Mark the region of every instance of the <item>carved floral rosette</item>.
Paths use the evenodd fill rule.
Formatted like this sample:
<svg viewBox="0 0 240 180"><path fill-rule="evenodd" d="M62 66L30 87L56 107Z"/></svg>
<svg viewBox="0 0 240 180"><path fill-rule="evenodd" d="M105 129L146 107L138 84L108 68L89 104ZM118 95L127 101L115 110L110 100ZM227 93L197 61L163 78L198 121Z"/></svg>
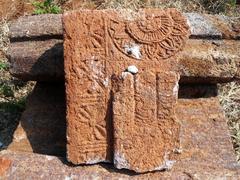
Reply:
<svg viewBox="0 0 240 180"><path fill-rule="evenodd" d="M115 45L122 53L132 58L140 59L137 57L133 55L135 54L131 54L126 50L126 46L129 47L136 45L138 45L140 50L141 58L152 60L167 59L173 56L182 49L186 40L189 35L189 28L183 15L175 9L167 9L166 11L152 10L151 11L145 10L140 10L138 13L138 17L136 17L132 20L125 20L121 21L113 19L110 19L109 26L109 34Z"/></svg>

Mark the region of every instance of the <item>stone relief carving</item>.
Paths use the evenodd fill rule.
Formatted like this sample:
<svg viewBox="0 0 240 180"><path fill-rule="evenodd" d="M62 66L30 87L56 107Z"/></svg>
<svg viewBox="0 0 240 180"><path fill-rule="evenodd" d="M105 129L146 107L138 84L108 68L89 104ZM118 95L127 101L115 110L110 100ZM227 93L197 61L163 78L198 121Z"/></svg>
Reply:
<svg viewBox="0 0 240 180"><path fill-rule="evenodd" d="M185 40L188 35L188 27L184 19L181 14L171 8L170 10L164 11L157 11L155 14L151 13L145 12L144 16L139 12L140 19L135 20L131 21L118 21L115 19L110 19L109 33L115 44L117 48L125 54L134 58L139 59L139 56L134 56L134 54L129 54L125 47L128 46L142 46L141 54L143 58L153 59L154 58L161 59L165 59L169 58L177 53L181 49L184 44Z"/></svg>
<svg viewBox="0 0 240 180"><path fill-rule="evenodd" d="M65 33L64 46L67 104L67 116L68 126L67 130L68 140L68 159L75 164L85 163L90 164L104 161L113 162L117 168L127 168L139 172L143 172L164 169L166 162L174 162L174 149L179 148L179 130L180 126L174 115L174 110L177 98L179 75L175 70L177 66L177 60L173 57L182 47L189 34L187 25L182 15L174 9L164 10L140 10L136 19L126 20L117 11L81 11L65 14L63 20ZM133 75L127 72L128 67L135 67Z"/></svg>

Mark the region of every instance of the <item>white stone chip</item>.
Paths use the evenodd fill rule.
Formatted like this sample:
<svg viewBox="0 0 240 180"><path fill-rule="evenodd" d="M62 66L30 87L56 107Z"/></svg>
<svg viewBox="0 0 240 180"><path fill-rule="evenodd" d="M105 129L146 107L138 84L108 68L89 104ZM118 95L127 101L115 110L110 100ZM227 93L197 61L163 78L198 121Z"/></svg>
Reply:
<svg viewBox="0 0 240 180"><path fill-rule="evenodd" d="M132 65L128 67L127 70L129 72L133 74L139 73L138 72L138 68L136 66Z"/></svg>

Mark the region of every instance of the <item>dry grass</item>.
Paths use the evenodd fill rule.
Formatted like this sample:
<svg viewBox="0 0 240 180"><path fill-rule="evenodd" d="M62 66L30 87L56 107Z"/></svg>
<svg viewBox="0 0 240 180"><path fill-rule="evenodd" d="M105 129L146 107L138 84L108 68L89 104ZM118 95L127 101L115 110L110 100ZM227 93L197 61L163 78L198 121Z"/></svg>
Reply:
<svg viewBox="0 0 240 180"><path fill-rule="evenodd" d="M125 8L129 9L136 10L140 8L165 8L169 7L172 8L176 8L181 11L184 12L197 12L215 14L223 14L233 16L239 15L239 11L240 11L236 6L235 0L180 0L124 0L126 1L120 0L83 0L79 8L101 9L110 9L108 8L117 9L125 9ZM71 2L73 0L60 0L61 4L63 4Z"/></svg>
<svg viewBox="0 0 240 180"><path fill-rule="evenodd" d="M226 116L228 120L228 124L230 129L233 142L235 150L237 155L237 158L240 162L240 82L232 82L230 83L219 85L219 95L220 101L225 113L225 117Z"/></svg>
<svg viewBox="0 0 240 180"><path fill-rule="evenodd" d="M9 30L7 22L5 20L1 20L3 21L0 21L0 51L2 51L2 53L6 53L9 42L8 35Z"/></svg>

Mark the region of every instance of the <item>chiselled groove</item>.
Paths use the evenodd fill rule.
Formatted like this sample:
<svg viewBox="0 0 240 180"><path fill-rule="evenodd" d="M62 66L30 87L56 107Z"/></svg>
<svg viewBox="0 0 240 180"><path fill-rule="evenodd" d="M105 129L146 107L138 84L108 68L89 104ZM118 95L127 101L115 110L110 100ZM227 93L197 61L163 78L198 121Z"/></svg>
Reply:
<svg viewBox="0 0 240 180"><path fill-rule="evenodd" d="M91 115L89 111L85 108L86 109L81 109L79 112L79 113L83 118L82 120L82 117L81 120L82 122L88 122L88 121L91 117ZM84 118L85 119L85 121L83 120Z"/></svg>
<svg viewBox="0 0 240 180"><path fill-rule="evenodd" d="M99 95L92 95L86 96L88 95L84 95L79 97L80 98L79 101L80 101L82 106L89 106L97 104L102 97Z"/></svg>
<svg viewBox="0 0 240 180"><path fill-rule="evenodd" d="M127 24L127 29L130 34L138 41L142 43L147 43L160 42L165 39L166 36L170 35L172 27L173 27L173 22L171 18L165 14L157 16L154 17L148 16L147 15L146 20L143 21L143 20L135 22L131 22Z"/></svg>
<svg viewBox="0 0 240 180"><path fill-rule="evenodd" d="M88 147L97 145L101 146L105 146L105 141L101 140L97 140L99 141L95 141L93 144L93 142L85 141L80 144L85 147L90 146Z"/></svg>
<svg viewBox="0 0 240 180"><path fill-rule="evenodd" d="M95 157L98 157L99 161L104 161L111 158L106 154L109 148L107 135L108 135L106 127L107 127L108 120L106 116L107 112L107 83L105 84L105 78L108 77L106 73L106 50L105 18L101 12L99 12L93 14L85 12L80 14L77 13L65 16L65 25L66 34L64 44L64 48L70 48L69 52L65 52L65 64L66 76L68 80L67 82L72 81L66 84L66 89L72 89L70 93L66 95L69 100L69 107L68 116L73 116L76 121L68 122L77 127L78 128L68 128L68 132L70 135L74 134L74 138L76 142L70 141L68 145L69 152L69 160L75 163L82 163L88 161L94 160ZM77 28L71 29L70 25L73 21ZM76 153L74 152L76 148L71 149L77 145L79 147ZM78 18L76 18L76 14L78 14ZM72 60L77 57L77 60ZM93 155L99 153L97 156ZM66 54L70 52L67 56Z"/></svg>
<svg viewBox="0 0 240 180"><path fill-rule="evenodd" d="M75 146L78 147L79 150L82 150L80 151L84 153L89 152L96 152L105 151L107 148L107 143L106 145L105 141L99 140L97 141L92 141L82 142L81 145Z"/></svg>
<svg viewBox="0 0 240 180"><path fill-rule="evenodd" d="M137 113L136 108L136 103L137 99L140 99L136 96L138 96L136 92L137 87L135 86L137 86L136 83L137 83L136 80L136 76L133 76L133 85L134 99L134 121L136 118L136 111Z"/></svg>
<svg viewBox="0 0 240 180"><path fill-rule="evenodd" d="M156 118L158 122L159 117L158 112L159 114L159 105L158 104L160 100L159 99L159 79L158 74L155 75L156 81Z"/></svg>
<svg viewBox="0 0 240 180"><path fill-rule="evenodd" d="M32 41L45 41L54 39L61 40L63 39L63 35L50 35L52 34L48 35L35 36L27 37L28 36L20 37L14 37L10 39L11 44L12 43L17 42Z"/></svg>
<svg viewBox="0 0 240 180"><path fill-rule="evenodd" d="M146 120L148 120L148 116L143 114L142 112L135 112L135 117L138 118L143 121Z"/></svg>

